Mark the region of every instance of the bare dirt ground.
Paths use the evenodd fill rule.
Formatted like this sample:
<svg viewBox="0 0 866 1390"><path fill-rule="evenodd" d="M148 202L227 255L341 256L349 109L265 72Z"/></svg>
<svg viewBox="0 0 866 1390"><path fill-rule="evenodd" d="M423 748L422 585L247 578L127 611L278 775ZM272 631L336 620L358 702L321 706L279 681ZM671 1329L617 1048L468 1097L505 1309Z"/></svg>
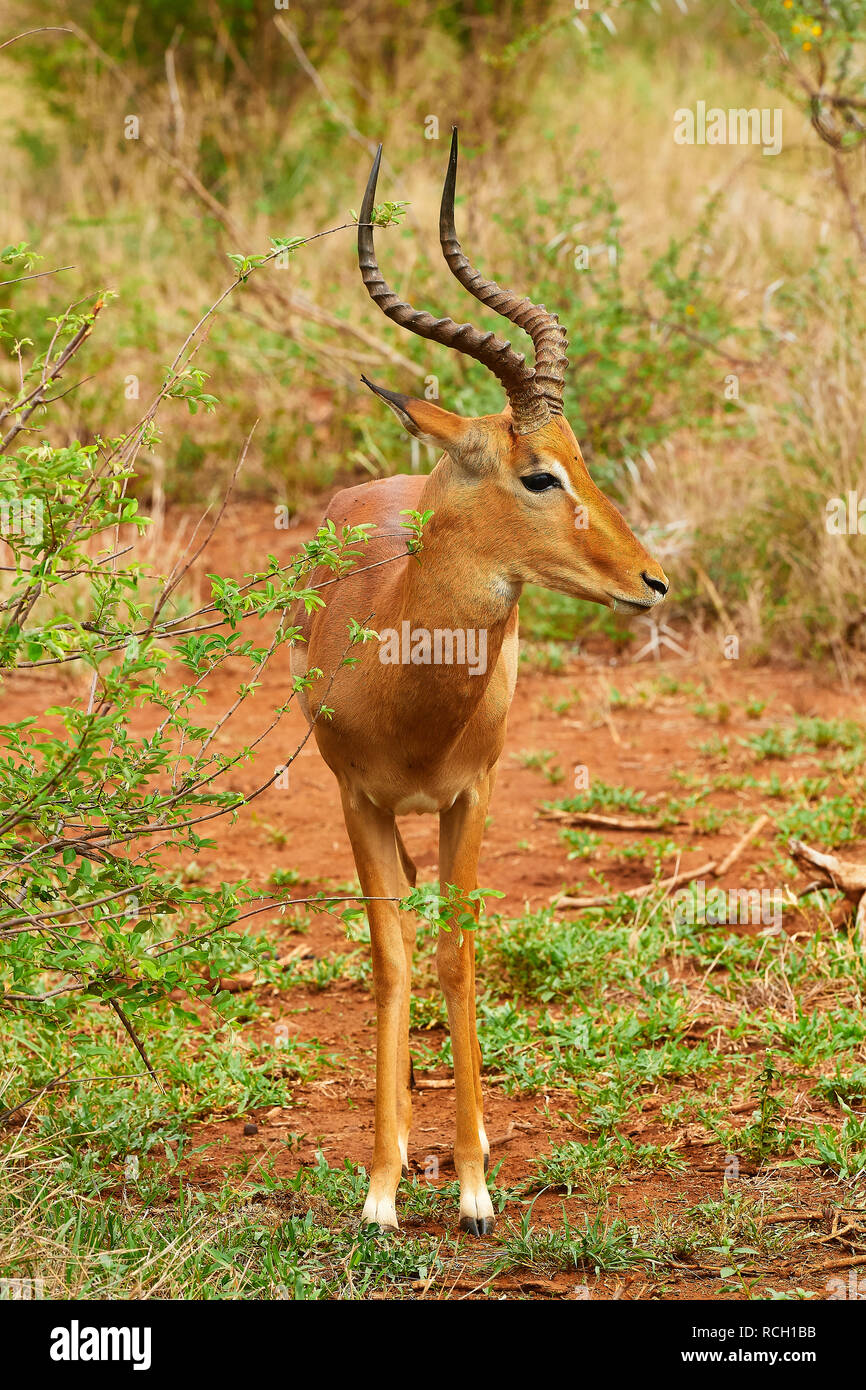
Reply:
<svg viewBox="0 0 866 1390"><path fill-rule="evenodd" d="M526 666L520 676L480 865L480 883L506 894L495 909L507 917L540 906L587 875L583 863L569 863L555 823L538 815L543 801L570 795L574 767L586 764L593 779L633 787L652 799L683 794L675 773L745 766L736 739L795 716L863 719L863 693L806 672L723 661L613 662L608 650L579 653L556 674ZM286 1108L200 1123L191 1138L208 1149L189 1158L186 1180L207 1189L233 1166L273 1158L275 1174L287 1179L323 1154L331 1166L369 1163L373 1123L373 1005L368 985L338 978L325 989L258 987L256 997L269 1019L251 1024L252 1031L283 1029L291 1038L316 1040L340 1060L332 1078L287 1086ZM271 789L220 833L220 848L202 855L209 883L245 875L262 894L274 869L291 867L312 890L353 882L355 874L334 780L310 742L292 768L288 790ZM648 1093L618 1132L642 1143L675 1143L687 1166L683 1174L624 1174L609 1190L609 1208L631 1223L669 1217L723 1193L725 1150L691 1124L661 1124L658 1097ZM596 1297L696 1299L719 1296L719 1268L681 1264L658 1276L647 1273L537 1276L504 1273L491 1281L482 1269L485 1244L462 1240L465 1267L452 1280L450 1294L471 1297L476 1289L558 1298ZM508 1095L494 1073L485 1077L487 1124L502 1187L527 1179L531 1160L548 1150L552 1139L582 1137L564 1114L575 1107L573 1093ZM454 1181L450 1155L454 1099L445 1067L418 1073L410 1156L416 1173L428 1172L431 1154L438 1162L440 1182ZM292 546L310 531L306 524L289 533L272 531L261 507L238 506L226 519L202 568L241 574L262 565L266 552ZM839 1190L823 1179L742 1166L740 1181L777 1211L808 1211L816 1235L831 1233ZM715 832L678 831L682 869L725 854L767 803L759 792L742 789L714 793L713 805L739 813ZM824 1292L833 1256L857 1255L857 1246L819 1245L808 1256L783 1257L763 1286ZM285 946L304 946L313 960L358 948L334 919L317 914L301 936L285 918ZM235 775L234 786L254 785L293 750L306 729L299 712L292 712L264 745L255 766ZM407 818L400 827L423 880L437 878L437 821L429 816ZM258 734L287 670L272 670L261 696L244 704L228 735L234 746ZM62 692L34 675L13 679L4 702L9 718L43 708ZM762 885L771 832L753 844L721 886ZM606 836L598 866L617 890L633 888L648 878L646 865L605 857L613 841ZM583 1206L580 1198L549 1191L536 1196L532 1217L543 1225ZM732 711L721 729L696 712L695 686ZM409 1217L403 1228L456 1238L456 1210L442 1221ZM541 750L565 773L559 786L520 757ZM414 1031L413 1046L435 1050L445 1035L437 1028ZM817 1121L822 1109L805 1087L798 1101L802 1115ZM696 751L721 732L730 744L726 754ZM634 693L662 677L662 688L644 708ZM421 970L421 992L434 993L428 960ZM698 1076L678 1088L686 1096L701 1084ZM787 776L798 771L796 758L778 767ZM749 719L742 712L747 704L763 711ZM769 776L778 766L771 761L761 771ZM225 677L225 702L233 692Z"/></svg>

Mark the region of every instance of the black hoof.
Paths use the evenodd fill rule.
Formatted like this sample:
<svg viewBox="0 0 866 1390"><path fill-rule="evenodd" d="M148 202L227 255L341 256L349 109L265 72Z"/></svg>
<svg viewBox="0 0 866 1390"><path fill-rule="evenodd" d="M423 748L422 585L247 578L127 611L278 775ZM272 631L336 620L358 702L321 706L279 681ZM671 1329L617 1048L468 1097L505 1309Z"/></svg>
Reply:
<svg viewBox="0 0 866 1390"><path fill-rule="evenodd" d="M493 1231L495 1224L495 1217L477 1219L466 1216L460 1219L459 1225L461 1230L476 1237L488 1235Z"/></svg>
<svg viewBox="0 0 866 1390"><path fill-rule="evenodd" d="M404 1164L402 1167L402 1178L410 1178L410 1170L408 1166Z"/></svg>

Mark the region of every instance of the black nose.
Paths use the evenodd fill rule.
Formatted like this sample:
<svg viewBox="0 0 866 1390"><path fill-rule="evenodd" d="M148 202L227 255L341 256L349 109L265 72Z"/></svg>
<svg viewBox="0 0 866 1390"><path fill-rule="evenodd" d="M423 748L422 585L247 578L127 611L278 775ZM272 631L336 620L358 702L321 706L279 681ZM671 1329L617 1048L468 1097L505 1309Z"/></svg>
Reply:
<svg viewBox="0 0 866 1390"><path fill-rule="evenodd" d="M663 581L649 575L645 572L642 572L641 576L647 586L652 590L662 596L666 595L668 591L669 585Z"/></svg>

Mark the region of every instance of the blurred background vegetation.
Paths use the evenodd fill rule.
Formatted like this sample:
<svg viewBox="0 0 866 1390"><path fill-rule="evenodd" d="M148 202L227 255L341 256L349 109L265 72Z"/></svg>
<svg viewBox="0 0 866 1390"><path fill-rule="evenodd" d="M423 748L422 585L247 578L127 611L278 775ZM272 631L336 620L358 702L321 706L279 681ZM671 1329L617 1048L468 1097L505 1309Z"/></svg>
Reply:
<svg viewBox="0 0 866 1390"><path fill-rule="evenodd" d="M502 330L452 279L438 249L437 216L451 124L462 129L458 234L483 272L555 308L569 330L571 363L565 406L593 472L664 561L674 582L671 614L714 641L736 632L745 654L834 662L846 675L866 647L866 537L827 534L826 501L866 486L860 447L866 424L863 193L864 4L781 0L610 0L587 9L571 0L360 0L344 5L266 0L73 0L51 17L37 0L12 0L0 38L56 24L0 50L3 175L0 244L30 243L43 258L35 269L71 268L31 283L27 296L0 285L8 341L34 339L45 315L107 287L116 292L109 325L90 339L86 379L54 409L68 440L131 428L190 328L235 276L230 256L268 252L273 237L303 236L352 221L378 140L386 143L379 197L409 202L403 223L378 233L380 261L395 290L419 306ZM362 289L350 227L260 270L229 300L196 360L221 408L191 417L182 402L167 402L159 445L148 455L137 487L144 506L200 503L222 493L251 422L260 420L243 485L271 524L276 502L304 512L339 482L431 465L358 382L362 370L389 387L420 395L434 375L443 405L468 414L501 408L499 386L469 359L406 334L382 318ZM782 109L784 149L768 158L757 145L683 146L673 141L675 110L696 105ZM531 593L523 606L526 629L537 637L574 638L575 604ZM19 365L7 346L0 372L13 381Z"/></svg>

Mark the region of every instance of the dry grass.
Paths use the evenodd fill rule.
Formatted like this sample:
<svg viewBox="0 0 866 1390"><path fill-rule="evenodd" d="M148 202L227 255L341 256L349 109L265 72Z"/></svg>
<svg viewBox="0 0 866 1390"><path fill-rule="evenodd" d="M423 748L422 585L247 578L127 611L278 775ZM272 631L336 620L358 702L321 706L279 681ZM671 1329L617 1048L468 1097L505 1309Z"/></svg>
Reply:
<svg viewBox="0 0 866 1390"><path fill-rule="evenodd" d="M407 34L363 4L338 22L332 11L292 17L331 107L270 20L262 26L252 70L181 34L177 46L178 96L173 103L165 71L143 69L141 18L118 31L112 46L123 75L106 70L77 38L45 35L32 43L61 49L77 67L74 119L34 75L26 44L0 54L4 188L0 241L34 241L48 266L74 263L62 280L36 282L35 294L53 305L108 285L119 289L110 343L93 344L95 379L67 400L69 432L121 430L137 418L141 402L124 400L124 380L133 373L148 397L178 340L231 278L226 252L267 250L270 236L309 233L340 224L358 203L370 156L360 140L384 139L389 162L380 196L412 200L406 225L381 237L383 262L398 293L462 317L468 306L439 258L435 229L448 129L458 119L464 135L467 200L459 210L463 240L483 268L523 288L527 245L503 220L515 209L533 236L532 200L550 199L543 235L561 246L551 277L568 297L575 293L571 247L594 230L560 212L554 194L570 180L608 183L622 218L623 279L630 292L654 303L644 279L649 261L700 220L710 198L719 203L701 249L723 313L751 332L748 349L729 344L742 366L709 356L706 371L719 377L716 418L677 431L630 477L615 457L631 518L656 532L685 615L697 629L729 619L746 647L804 658L832 654L848 670L866 572L859 540L826 534L825 500L861 484L865 350L860 286L843 266L859 253L828 157L802 109L769 85L759 43L737 37L730 6L719 3L702 19L664 10L661 19L617 17L620 32L594 61L570 23L520 27L509 14L471 18L471 49L422 9ZM191 425L180 403L165 413L163 442L150 463L151 483L181 501L220 489L250 422L261 419L246 484L253 495L298 505L339 477L406 468L406 445L357 384L362 369L412 390L430 370L439 375L444 399L472 407L479 370L415 342L378 318L359 285L351 232L341 232L302 252L287 270L269 269L230 303L201 358L226 409ZM700 99L726 106L782 107L785 142L777 159L743 147L684 148L673 141L673 112ZM723 416L725 377L733 369L741 379L739 408ZM689 561L698 552L722 600L721 611ZM133 112L141 119L141 140L123 140L123 122ZM31 0L18 0L18 24L34 23ZM428 117L438 118L440 139L424 139ZM852 163L848 177L858 198L861 175Z"/></svg>

